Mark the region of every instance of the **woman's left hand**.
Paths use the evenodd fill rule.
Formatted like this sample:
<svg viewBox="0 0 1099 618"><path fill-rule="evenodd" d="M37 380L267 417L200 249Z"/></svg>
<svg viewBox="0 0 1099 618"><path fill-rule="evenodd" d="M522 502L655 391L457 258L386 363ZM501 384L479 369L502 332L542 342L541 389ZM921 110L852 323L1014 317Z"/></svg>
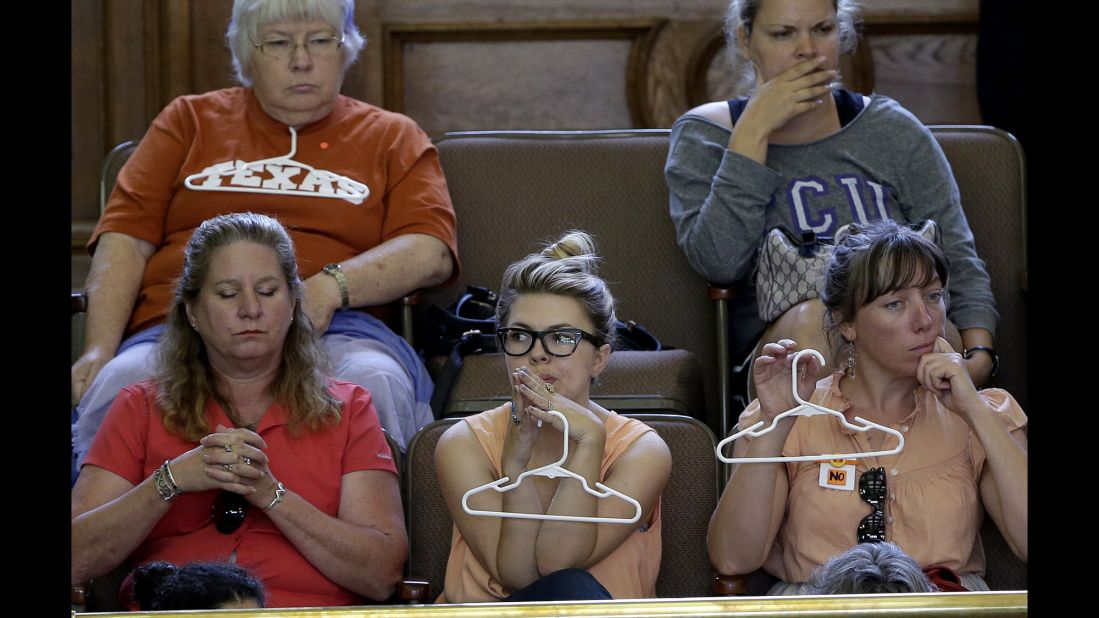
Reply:
<svg viewBox="0 0 1099 618"><path fill-rule="evenodd" d="M964 416L981 405L976 389L966 367L965 361L961 354L954 352L944 338L938 336L933 351L922 356L919 363L916 376L920 384L933 393L946 407L959 414Z"/></svg>
<svg viewBox="0 0 1099 618"><path fill-rule="evenodd" d="M241 494L253 505L262 508L266 507L275 496L275 489L278 483L269 469L269 460L263 449L267 447L265 441L253 431L242 428L230 428L218 424L216 432L203 438L200 443L209 450L204 456L209 476L221 482L226 490Z"/></svg>
<svg viewBox="0 0 1099 618"><path fill-rule="evenodd" d="M568 437L578 443L590 440L598 440L601 444L605 439L605 426L591 410L552 390L545 382L524 366L515 371L519 381L518 390L529 403L526 409L531 415L545 423L548 423L559 431L564 431L564 426L559 417L549 413L550 410L561 412L568 420Z"/></svg>

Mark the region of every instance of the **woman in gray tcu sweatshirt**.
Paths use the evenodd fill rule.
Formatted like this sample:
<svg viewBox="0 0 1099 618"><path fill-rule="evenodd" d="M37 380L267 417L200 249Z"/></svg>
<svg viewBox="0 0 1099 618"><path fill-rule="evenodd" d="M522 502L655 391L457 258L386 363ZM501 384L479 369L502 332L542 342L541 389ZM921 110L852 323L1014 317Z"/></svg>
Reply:
<svg viewBox="0 0 1099 618"><path fill-rule="evenodd" d="M993 339L998 317L985 263L978 257L950 165L929 130L912 114L890 98L876 94L865 96L836 87L840 54L855 48L857 15L851 0L732 0L727 17L727 37L755 81L750 97L704 104L686 113L674 123L665 174L670 191L670 210L680 246L695 269L715 283L742 282L742 290L731 306L731 346L737 362L759 342L790 338L804 347L829 350L822 326L823 306L815 298L795 306L768 325L759 316L752 274L761 242L769 230L780 225L799 237L806 231L828 239L847 223L891 219L911 223L933 218L942 230L942 244L950 262L948 341L957 349L967 350L967 369L979 387L991 376L995 352Z"/></svg>

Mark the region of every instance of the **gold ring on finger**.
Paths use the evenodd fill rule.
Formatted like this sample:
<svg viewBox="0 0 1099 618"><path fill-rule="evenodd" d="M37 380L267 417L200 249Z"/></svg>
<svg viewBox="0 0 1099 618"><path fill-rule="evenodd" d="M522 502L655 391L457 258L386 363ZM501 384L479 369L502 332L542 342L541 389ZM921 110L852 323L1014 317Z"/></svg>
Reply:
<svg viewBox="0 0 1099 618"><path fill-rule="evenodd" d="M226 452L231 453L232 453L232 445L228 444L226 444L225 447L224 446Z"/></svg>
<svg viewBox="0 0 1099 618"><path fill-rule="evenodd" d="M221 467L222 470L227 472L232 473L232 464L222 464Z"/></svg>

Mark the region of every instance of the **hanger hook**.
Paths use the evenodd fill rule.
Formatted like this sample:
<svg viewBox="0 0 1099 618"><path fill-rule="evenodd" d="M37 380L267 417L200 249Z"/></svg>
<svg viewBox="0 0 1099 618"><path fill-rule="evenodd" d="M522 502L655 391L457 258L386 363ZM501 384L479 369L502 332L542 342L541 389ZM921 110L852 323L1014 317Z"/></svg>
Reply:
<svg viewBox="0 0 1099 618"><path fill-rule="evenodd" d="M794 399L801 405L811 405L801 397L798 388L798 375L797 368L801 357L806 354L812 354L823 367L825 363L825 358L821 353L814 349L807 348L799 351L793 357L791 368L791 386Z"/></svg>
<svg viewBox="0 0 1099 618"><path fill-rule="evenodd" d="M296 156L297 136L296 129L292 126L288 126L291 136L291 148L289 153L284 157L289 158Z"/></svg>

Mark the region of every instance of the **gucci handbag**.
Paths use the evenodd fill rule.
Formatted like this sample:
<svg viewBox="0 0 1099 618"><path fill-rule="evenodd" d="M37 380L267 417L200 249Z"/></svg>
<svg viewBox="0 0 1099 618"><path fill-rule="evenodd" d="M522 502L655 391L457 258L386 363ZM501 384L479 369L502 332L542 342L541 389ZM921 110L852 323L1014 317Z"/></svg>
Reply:
<svg viewBox="0 0 1099 618"><path fill-rule="evenodd" d="M755 277L759 316L769 324L794 306L807 300L818 297L824 269L831 257L835 242L858 230L857 224L848 224L838 229L834 238L820 237L812 232L805 232L799 237L783 227L774 227L766 235L760 247ZM910 226L915 230L941 247L940 229L933 220L928 219Z"/></svg>

